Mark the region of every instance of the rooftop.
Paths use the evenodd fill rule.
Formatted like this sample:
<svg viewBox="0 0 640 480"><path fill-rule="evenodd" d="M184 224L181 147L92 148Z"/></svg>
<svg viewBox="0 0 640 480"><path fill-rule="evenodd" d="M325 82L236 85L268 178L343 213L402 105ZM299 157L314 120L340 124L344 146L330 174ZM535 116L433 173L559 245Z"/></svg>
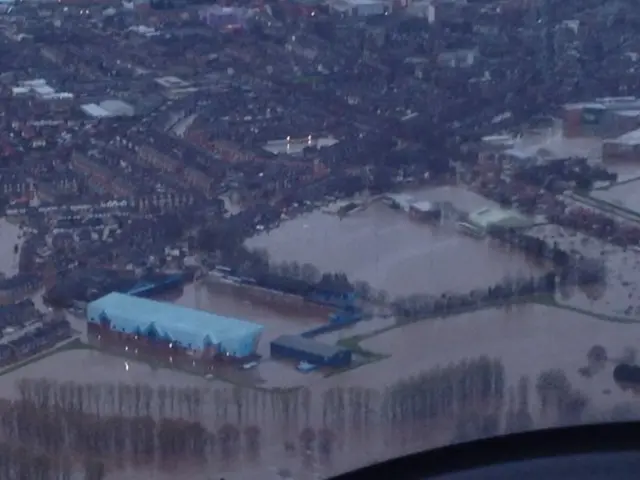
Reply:
<svg viewBox="0 0 640 480"><path fill-rule="evenodd" d="M565 109L571 110L576 109L605 110L637 110L640 106L640 99L630 96L628 97L609 97L597 98L591 102L586 102L574 103L565 105Z"/></svg>
<svg viewBox="0 0 640 480"><path fill-rule="evenodd" d="M243 335L256 334L262 331L264 327L258 324L238 319L218 315L208 312L189 308L169 303L165 303L117 293L111 293L89 304L87 311L90 316L98 316L102 311L112 320L124 325L128 332L132 333L139 329L143 330L153 325L159 334L187 345L200 345L206 337L214 344L219 344L227 340L232 340ZM90 318L90 321L99 322L99 318Z"/></svg>
<svg viewBox="0 0 640 480"><path fill-rule="evenodd" d="M181 88L188 87L189 83L177 77L173 76L167 76L163 77L155 78L155 82L166 88Z"/></svg>
<svg viewBox="0 0 640 480"><path fill-rule="evenodd" d="M539 161L548 161L560 158L573 157L600 158L601 140L590 138L566 138L557 128L552 128L547 131L543 131L534 133L529 133L515 140L512 147L505 150L505 153L514 157L524 159L535 159Z"/></svg>
<svg viewBox="0 0 640 480"><path fill-rule="evenodd" d="M135 112L134 108L126 102L119 100L103 100L100 104L92 103L82 105L81 108L83 112L92 117L97 118L125 116L132 116Z"/></svg>
<svg viewBox="0 0 640 480"><path fill-rule="evenodd" d="M636 109L632 109L634 110L624 110L613 112L616 114L615 115L627 117L636 117L640 116L640 110Z"/></svg>
<svg viewBox="0 0 640 480"><path fill-rule="evenodd" d="M361 6L370 5L383 4L384 2L380 0L344 0L345 2L346 3L352 6Z"/></svg>
<svg viewBox="0 0 640 480"><path fill-rule="evenodd" d="M301 153L307 147L314 147L318 149L335 145L339 141L332 137L325 137L315 138L310 135L308 137L300 138L293 138L289 137L285 139L269 141L263 147L263 149L276 155L283 154L295 155Z"/></svg>
<svg viewBox="0 0 640 480"><path fill-rule="evenodd" d="M430 201L419 201L412 204L411 207L412 208L420 212L430 212L436 210L437 210L438 206L432 202Z"/></svg>
<svg viewBox="0 0 640 480"><path fill-rule="evenodd" d="M474 212L469 215L470 222L485 228L492 226L498 226L516 228L531 226L532 222L516 212L497 208L484 208Z"/></svg>
<svg viewBox="0 0 640 480"><path fill-rule="evenodd" d="M612 143L629 145L633 146L640 145L640 129L637 129L624 134L612 140L605 141L605 143Z"/></svg>
<svg viewBox="0 0 640 480"><path fill-rule="evenodd" d="M82 111L88 115L95 118L100 118L109 117L110 113L106 110L98 105L94 103L86 104L81 106Z"/></svg>
<svg viewBox="0 0 640 480"><path fill-rule="evenodd" d="M134 114L134 108L129 104L121 100L115 99L111 99L102 101L99 105L102 109L106 111L112 116L130 116Z"/></svg>

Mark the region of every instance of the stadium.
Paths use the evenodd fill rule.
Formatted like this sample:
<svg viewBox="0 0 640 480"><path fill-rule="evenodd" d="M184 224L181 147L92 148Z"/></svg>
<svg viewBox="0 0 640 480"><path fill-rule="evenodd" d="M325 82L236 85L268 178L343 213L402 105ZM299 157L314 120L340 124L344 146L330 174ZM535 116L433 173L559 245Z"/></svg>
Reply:
<svg viewBox="0 0 640 480"><path fill-rule="evenodd" d="M169 353L172 357L182 353L205 360L228 359L247 359L255 356L258 343L264 327L258 324L242 320L217 315L203 311L118 293L111 293L90 303L86 311L89 333L100 337L104 336L129 343L136 342L136 348L144 347Z"/></svg>

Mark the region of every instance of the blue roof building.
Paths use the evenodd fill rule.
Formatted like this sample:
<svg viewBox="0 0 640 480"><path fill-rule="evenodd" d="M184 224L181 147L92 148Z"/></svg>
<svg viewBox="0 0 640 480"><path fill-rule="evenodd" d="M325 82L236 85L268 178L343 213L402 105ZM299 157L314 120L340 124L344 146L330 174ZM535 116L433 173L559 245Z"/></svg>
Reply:
<svg viewBox="0 0 640 480"><path fill-rule="evenodd" d="M203 350L208 347L213 347L219 351L237 357L247 357L254 354L264 326L255 323L214 314L169 303L160 302L113 292L90 303L87 307L87 321L96 325L108 320L112 330L133 335L142 335L161 338L192 350Z"/></svg>

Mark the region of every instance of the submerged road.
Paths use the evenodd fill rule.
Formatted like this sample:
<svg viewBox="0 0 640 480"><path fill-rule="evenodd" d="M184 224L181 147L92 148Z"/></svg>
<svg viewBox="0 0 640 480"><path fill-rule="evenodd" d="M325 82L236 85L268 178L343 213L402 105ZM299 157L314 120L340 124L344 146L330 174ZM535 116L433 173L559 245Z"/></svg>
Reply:
<svg viewBox="0 0 640 480"><path fill-rule="evenodd" d="M622 220L623 222L630 223L640 226L640 214L635 213L625 208L603 200L575 194L575 193L564 193L561 198L571 204L577 204L584 207L594 209L616 220Z"/></svg>

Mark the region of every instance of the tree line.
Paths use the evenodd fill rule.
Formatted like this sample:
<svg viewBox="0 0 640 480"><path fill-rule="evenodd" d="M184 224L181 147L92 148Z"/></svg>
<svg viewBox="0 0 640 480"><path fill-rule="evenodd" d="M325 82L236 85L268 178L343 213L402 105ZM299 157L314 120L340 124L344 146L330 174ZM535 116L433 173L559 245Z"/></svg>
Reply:
<svg viewBox="0 0 640 480"><path fill-rule="evenodd" d="M602 258L588 257L563 250L556 241L550 241L513 229L493 229L490 233L492 237L503 243L518 249L531 258L540 261L547 261L551 263L561 283L572 283L576 285L586 285L605 281L607 272L605 263Z"/></svg>
<svg viewBox="0 0 640 480"><path fill-rule="evenodd" d="M547 261L553 265L554 269L538 277L507 277L493 285L463 293L426 294L415 294L396 298L390 302L391 312L404 321L411 321L432 315L445 315L459 310L492 305L538 294L554 294L557 287L568 284L587 285L603 281L606 276L605 264L602 260L574 256L560 248L557 242L551 243L545 240L514 229L493 229L489 232L491 237L504 244L518 249L530 257L542 262Z"/></svg>
<svg viewBox="0 0 640 480"><path fill-rule="evenodd" d="M344 272L322 273L312 264L294 262L271 263L268 253L263 249L250 250L243 247L234 250L234 261L229 264L233 274L266 288L303 296L319 291L340 293L355 292L361 299L389 306L393 314L404 319L414 319L434 314L445 315L460 309L497 303L537 294L553 294L557 286L570 285L587 285L603 281L606 277L605 263L599 258L589 258L573 254L562 249L557 242L550 242L515 229L495 228L489 231L490 236L501 243L515 248L539 262L548 262L553 266L553 270L539 277L508 277L493 285L468 292L439 294L425 293L403 296L391 299L386 291L373 289L367 281L351 281Z"/></svg>
<svg viewBox="0 0 640 480"><path fill-rule="evenodd" d="M515 278L507 277L498 283L482 289L475 289L466 293L444 293L439 295L425 294L415 294L403 297L399 297L392 301L390 305L392 313L402 321L414 321L432 315L447 315L463 309L478 308L508 302L520 298L537 294L552 294L556 287L556 276L552 271L537 278L533 277L523 277Z"/></svg>
<svg viewBox="0 0 640 480"><path fill-rule="evenodd" d="M480 414L495 415L498 420L500 414L506 387L505 370L501 360L481 357L477 359L463 361L443 368L436 368L397 382L385 391L381 411L382 418L391 437L398 437L402 440L416 440L429 434L430 424L439 419L463 418L472 414Z"/></svg>
<svg viewBox="0 0 640 480"><path fill-rule="evenodd" d="M219 252L216 256L217 263L230 269L231 275L251 282L262 287L297 295L307 295L318 291L327 292L346 293L354 291L354 286L344 272L322 272L315 266L309 263L300 263L295 261L275 262L271 261L268 252L263 249L249 249L241 245L231 251Z"/></svg>
<svg viewBox="0 0 640 480"><path fill-rule="evenodd" d="M237 387L222 389L182 388L128 384L57 382L46 379L22 379L17 384L18 400L0 402L0 438L11 445L26 446L42 458L36 460L17 449L7 449L0 443L0 470L28 461L32 466L28 478L47 479L69 478L65 472L86 468L86 478L99 479L119 462L155 465L189 463L208 463L213 466L240 460L254 462L261 458L263 448L272 448L280 441L283 449L300 454L305 462L330 462L336 452L383 438L397 445L427 440L437 426L451 432L455 441L532 428L537 417L555 424L578 422L588 405L588 398L572 387L562 370L550 370L541 373L535 384L540 412L534 412L530 381L523 376L517 385L508 386L505 369L500 360L482 356L426 371L395 382L383 390L355 386L330 388L314 398L309 388L285 390L265 390Z"/></svg>

